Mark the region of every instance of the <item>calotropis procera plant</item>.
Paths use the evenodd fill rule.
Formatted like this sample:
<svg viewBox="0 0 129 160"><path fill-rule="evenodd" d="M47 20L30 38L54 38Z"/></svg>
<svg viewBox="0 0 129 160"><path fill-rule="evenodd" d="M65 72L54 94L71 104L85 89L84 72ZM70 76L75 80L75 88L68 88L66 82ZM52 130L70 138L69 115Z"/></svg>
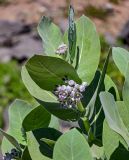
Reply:
<svg viewBox="0 0 129 160"><path fill-rule="evenodd" d="M100 53L100 45L99 38L94 25L90 19L85 16L80 17L77 21L74 21L74 11L72 7L69 8L69 27L63 35L57 26L51 22L51 20L45 17L42 18L38 26L38 31L43 43L44 50L42 54L31 57L25 64L22 69L21 75L24 83L29 92L35 98L35 104L31 105L21 100L15 100L9 108L9 127L6 133L0 128L0 133L4 136L1 147L4 160L10 160L14 159L21 160L129 160L129 54L126 50L119 48L114 48L110 49L101 72L98 68ZM113 59L120 71L125 77L125 81L122 93L122 101L120 98L117 88L111 79L106 73L111 52L113 55ZM77 122L76 127L72 126L66 133L62 133L59 124L59 119L70 122Z"/></svg>

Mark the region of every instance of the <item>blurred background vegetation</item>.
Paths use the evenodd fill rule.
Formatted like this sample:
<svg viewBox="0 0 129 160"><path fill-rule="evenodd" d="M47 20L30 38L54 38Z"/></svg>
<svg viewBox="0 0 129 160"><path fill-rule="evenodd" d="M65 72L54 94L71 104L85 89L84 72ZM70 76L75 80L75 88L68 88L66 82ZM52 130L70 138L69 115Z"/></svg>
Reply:
<svg viewBox="0 0 129 160"><path fill-rule="evenodd" d="M30 0L0 0L0 127L4 127L3 116L6 120L5 108L16 98L20 98L25 100L32 101L32 99L22 82L20 74L21 66L28 57L36 53L42 53L42 45L40 39L37 34L36 27L38 22L42 15L50 16L56 24L60 26L61 30L64 31L67 27L67 20L68 12L69 0L36 0L38 1ZM76 13L76 17L78 17L82 14L84 14L91 18L94 22L100 35L101 49L101 56L100 63L99 67L102 68L104 61L110 46L120 46L124 47L128 49L129 45L129 9L128 11L129 4L129 0L101 0L97 1L93 0L75 0L71 2L75 9ZM120 92L122 87L123 81L124 80L122 76L116 67L111 57L110 64L108 69L108 73L116 84Z"/></svg>

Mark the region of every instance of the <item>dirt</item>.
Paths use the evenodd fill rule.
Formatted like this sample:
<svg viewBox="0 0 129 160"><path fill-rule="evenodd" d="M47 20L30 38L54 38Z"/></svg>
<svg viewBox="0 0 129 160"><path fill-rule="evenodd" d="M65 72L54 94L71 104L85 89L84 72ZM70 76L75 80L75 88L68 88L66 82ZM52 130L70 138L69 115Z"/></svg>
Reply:
<svg viewBox="0 0 129 160"><path fill-rule="evenodd" d="M68 4L69 0L36 0L38 1L32 0L10 0L9 4L4 5L0 7L0 20L22 21L23 21L27 23L37 23L43 14L51 17L57 24L66 26L67 20L66 22L66 17ZM111 3L108 2L108 0L99 0L96 4L96 0L72 0L71 2L73 5L76 11L76 15L81 15L79 14L84 13L85 10L88 5L92 5L96 7L102 7L100 8L107 7L111 7L113 10L113 14L107 17L105 21L101 20L97 18L91 18L95 23L97 27L97 30L101 33L107 34L107 33L113 36L117 36L122 29L124 25L129 19L128 14L129 16L129 0L122 0L118 5ZM63 22L60 21L62 20Z"/></svg>

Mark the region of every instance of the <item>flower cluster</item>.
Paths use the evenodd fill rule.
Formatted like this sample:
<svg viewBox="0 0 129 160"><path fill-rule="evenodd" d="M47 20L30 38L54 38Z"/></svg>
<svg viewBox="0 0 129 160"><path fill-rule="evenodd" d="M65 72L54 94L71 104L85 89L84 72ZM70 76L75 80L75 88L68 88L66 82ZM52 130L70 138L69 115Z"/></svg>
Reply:
<svg viewBox="0 0 129 160"><path fill-rule="evenodd" d="M66 44L62 44L57 48L56 53L56 54L61 55L67 54L66 53L68 48Z"/></svg>
<svg viewBox="0 0 129 160"><path fill-rule="evenodd" d="M15 149L13 149L12 148L11 153L5 153L5 157L4 155L3 160L7 160L18 159L21 157L20 154L20 152Z"/></svg>
<svg viewBox="0 0 129 160"><path fill-rule="evenodd" d="M72 107L74 108L76 105L81 99L82 98L83 98L82 92L84 92L87 86L87 84L88 83L84 82L80 85L75 82L76 81L70 80L65 80L65 85L61 85L57 87L54 93L58 98L58 100L62 105L62 106L71 108Z"/></svg>

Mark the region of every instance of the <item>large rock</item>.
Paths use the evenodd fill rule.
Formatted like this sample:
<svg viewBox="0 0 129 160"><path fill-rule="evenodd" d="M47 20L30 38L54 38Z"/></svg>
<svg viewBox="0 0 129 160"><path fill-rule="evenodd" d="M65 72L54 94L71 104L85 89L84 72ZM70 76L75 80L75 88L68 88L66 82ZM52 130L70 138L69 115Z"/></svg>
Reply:
<svg viewBox="0 0 129 160"><path fill-rule="evenodd" d="M9 47L14 45L17 42L15 38L14 40L14 36L15 36L25 33L30 33L32 28L31 25L27 25L23 23L19 22L6 21L2 20L0 22L0 46L5 46Z"/></svg>

